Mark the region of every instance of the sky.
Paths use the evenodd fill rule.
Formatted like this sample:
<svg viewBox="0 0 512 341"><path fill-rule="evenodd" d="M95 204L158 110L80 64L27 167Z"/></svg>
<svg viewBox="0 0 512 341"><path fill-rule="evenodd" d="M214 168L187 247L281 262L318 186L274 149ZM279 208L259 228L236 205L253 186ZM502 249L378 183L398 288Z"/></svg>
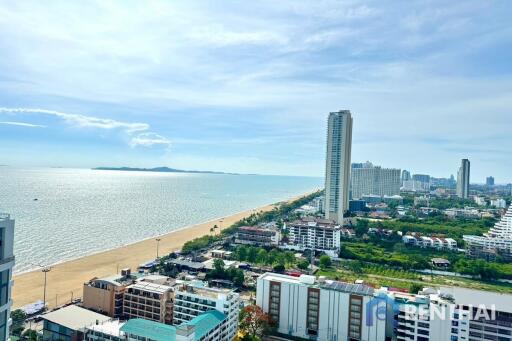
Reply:
<svg viewBox="0 0 512 341"><path fill-rule="evenodd" d="M352 162L370 161L376 164L444 178L456 173L462 157L471 159L472 182L483 183L486 176L494 175L498 184L512 181L512 1L297 1L291 0L249 1L1 1L0 9L0 164L19 166L95 167L100 166L168 167L250 173L319 176L324 174L327 113L349 108L354 117Z"/></svg>

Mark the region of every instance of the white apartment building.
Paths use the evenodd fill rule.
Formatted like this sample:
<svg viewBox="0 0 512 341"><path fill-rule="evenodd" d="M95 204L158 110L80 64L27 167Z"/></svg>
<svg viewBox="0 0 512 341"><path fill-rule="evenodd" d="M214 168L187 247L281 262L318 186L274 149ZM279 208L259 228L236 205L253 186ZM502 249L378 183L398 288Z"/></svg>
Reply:
<svg viewBox="0 0 512 341"><path fill-rule="evenodd" d="M487 206L487 203L484 197L475 196L473 199L476 204L480 206ZM491 204L492 206L492 203Z"/></svg>
<svg viewBox="0 0 512 341"><path fill-rule="evenodd" d="M506 201L504 199L498 198L500 199L495 199L491 200L491 206L495 206L497 208L506 208Z"/></svg>
<svg viewBox="0 0 512 341"><path fill-rule="evenodd" d="M439 290L429 289L423 289L418 295L384 291L393 301L395 320L395 336L398 341L479 341L485 340L512 341L512 295L453 287L443 287Z"/></svg>
<svg viewBox="0 0 512 341"><path fill-rule="evenodd" d="M324 204L325 218L333 220L343 224L343 215L348 209L350 178L352 135L353 120L349 110L341 110L337 112L331 112L328 118L327 143L325 181L325 199Z"/></svg>
<svg viewBox="0 0 512 341"><path fill-rule="evenodd" d="M187 283L179 286L175 292L174 311L174 324L177 325L190 321L202 313L214 310L222 313L226 316L225 329L222 334L222 337L218 340L229 341L233 339L238 329L238 319L240 307L240 298L238 294L231 290L227 289L204 287L203 283Z"/></svg>
<svg viewBox="0 0 512 341"><path fill-rule="evenodd" d="M362 167L352 168L351 173L351 197L354 199L360 199L365 195L376 195L381 197L386 196L400 195L401 179L401 169L394 169L382 168L367 162Z"/></svg>
<svg viewBox="0 0 512 341"><path fill-rule="evenodd" d="M313 249L319 251L323 251L329 254L336 255L341 245L342 227L333 221L324 219L318 219L307 217L287 224L287 229L289 229L289 233L288 237L290 245L294 246L298 249L302 250L307 249Z"/></svg>
<svg viewBox="0 0 512 341"><path fill-rule="evenodd" d="M466 248L469 255L478 257L483 256L487 257L498 253L507 259L512 259L512 204L503 216L488 233L487 233L482 236L466 235L462 236L466 244Z"/></svg>
<svg viewBox="0 0 512 341"><path fill-rule="evenodd" d="M166 282L169 278L162 276L151 275L136 283L126 287L123 298L123 316L128 319L139 318L168 324L172 324L173 318L173 306L174 290L173 286L166 284L159 284Z"/></svg>
<svg viewBox="0 0 512 341"><path fill-rule="evenodd" d="M0 341L9 340L9 328L11 323L10 316L10 312L12 304L11 294L13 281L12 280L12 271L15 261L13 252L14 234L14 229L15 221L11 218L9 214L0 213L0 294Z"/></svg>
<svg viewBox="0 0 512 341"><path fill-rule="evenodd" d="M350 340L373 341L390 339L392 331L388 326L387 321L375 317L374 305L370 302L373 298L374 289L361 284L350 284L334 281L325 280L321 278L317 279L313 276L303 275L299 278L280 274L266 273L258 277L256 304L261 307L263 311L269 314L271 318L277 325L277 331L282 334L305 339L312 339L326 341Z"/></svg>

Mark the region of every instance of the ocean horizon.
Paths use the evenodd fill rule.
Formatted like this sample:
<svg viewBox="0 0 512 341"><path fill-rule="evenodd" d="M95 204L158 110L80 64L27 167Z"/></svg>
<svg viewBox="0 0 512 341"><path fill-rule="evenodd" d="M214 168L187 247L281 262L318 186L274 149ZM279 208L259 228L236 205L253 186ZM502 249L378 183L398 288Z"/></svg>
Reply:
<svg viewBox="0 0 512 341"><path fill-rule="evenodd" d="M15 274L37 269L40 264L45 266L70 260L130 244L197 224L284 200L322 187L323 179L319 177L190 173L171 173L60 168L19 168L2 166L0 170L0 212L9 214L16 220L14 248L16 259Z"/></svg>

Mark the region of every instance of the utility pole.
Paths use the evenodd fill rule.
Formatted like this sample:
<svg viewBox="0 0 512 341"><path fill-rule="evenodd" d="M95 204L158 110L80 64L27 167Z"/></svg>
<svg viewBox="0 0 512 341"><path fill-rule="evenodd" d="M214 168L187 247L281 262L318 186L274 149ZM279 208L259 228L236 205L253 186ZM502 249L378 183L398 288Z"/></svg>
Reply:
<svg viewBox="0 0 512 341"><path fill-rule="evenodd" d="M155 239L157 243L156 248L156 259L159 259L159 243L161 240L161 238L157 238Z"/></svg>

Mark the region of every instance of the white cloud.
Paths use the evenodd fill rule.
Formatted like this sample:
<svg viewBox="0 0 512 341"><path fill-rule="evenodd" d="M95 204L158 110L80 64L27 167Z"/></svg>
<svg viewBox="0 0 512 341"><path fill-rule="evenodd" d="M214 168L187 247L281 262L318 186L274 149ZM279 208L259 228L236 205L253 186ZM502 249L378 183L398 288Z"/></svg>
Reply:
<svg viewBox="0 0 512 341"><path fill-rule="evenodd" d="M33 124L24 122L8 121L2 121L0 124L7 125L19 126L23 127L38 128L43 128L47 127L45 125Z"/></svg>
<svg viewBox="0 0 512 341"><path fill-rule="evenodd" d="M17 113L40 114L54 116L62 119L71 126L87 128L110 129L121 129L129 133L140 131L148 130L150 126L146 123L140 123L124 122L111 119L107 119L77 114L64 113L62 112L51 110L35 108L12 108L0 107L0 113Z"/></svg>
<svg viewBox="0 0 512 341"><path fill-rule="evenodd" d="M141 133L131 138L130 145L133 147L139 146L148 147L155 145L169 146L171 143L171 141L163 136L160 135L155 133L149 132L145 133Z"/></svg>

